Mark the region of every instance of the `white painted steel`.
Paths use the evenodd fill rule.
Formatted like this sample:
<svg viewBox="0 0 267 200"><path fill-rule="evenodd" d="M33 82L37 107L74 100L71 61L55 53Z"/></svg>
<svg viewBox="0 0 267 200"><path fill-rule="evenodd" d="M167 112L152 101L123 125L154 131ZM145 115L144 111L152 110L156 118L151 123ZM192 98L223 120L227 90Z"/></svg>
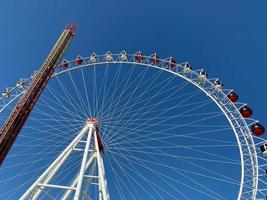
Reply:
<svg viewBox="0 0 267 200"><path fill-rule="evenodd" d="M102 155L99 149L99 143L98 145L97 134L95 130L94 135L94 139L96 151L97 163L98 167L99 185L100 185L99 190L99 197L100 195L103 199L104 200L109 200L109 196L108 191L106 185L105 173L104 168ZM100 200L100 196L99 199Z"/></svg>
<svg viewBox="0 0 267 200"><path fill-rule="evenodd" d="M66 191L62 199L68 199L73 191L75 191L73 200L79 200L81 196L86 199L90 197L85 193L87 192L82 191L82 186L84 179L90 178L89 184L93 184L90 179L94 178L99 180L100 184L98 184L99 190L100 199L109 200L109 195L107 191L107 182L105 178L104 165L101 152L100 152L97 138L97 134L93 123L87 122L85 126L79 134L75 138L70 144L59 156L49 167L37 180L26 192L19 200L29 199L38 199L45 188L65 189ZM70 186L49 184L49 183L70 155L75 151L76 147L80 142L86 135L87 133L87 138L80 169L78 173L73 180L72 184ZM98 167L98 175L94 176L90 174L89 175L85 175L86 170L92 165L92 174L94 174L95 167L94 162L96 160ZM86 185L85 191L89 192L89 185ZM90 145L93 141L94 147L90 147ZM89 152L94 152L89 156L88 157Z"/></svg>
<svg viewBox="0 0 267 200"><path fill-rule="evenodd" d="M47 169L35 182L23 195L20 199L20 200L24 200L26 199L34 192L33 196L32 194L32 199L38 199L39 196L41 192L41 190L38 186L38 184L45 184L49 182L54 176L56 173L71 154L72 153L74 148L77 146L78 142L84 135L88 130L89 126L87 123L84 128L82 130L75 138L66 148L57 158Z"/></svg>
<svg viewBox="0 0 267 200"><path fill-rule="evenodd" d="M93 130L95 133L94 125L89 123L88 124L89 128L89 132L87 138L86 146L85 147L82 161L81 166L80 172L78 177L76 191L75 190L74 200L79 200L79 199L81 192L82 183L84 178L85 168L86 170L86 165L88 158L88 153L91 141Z"/></svg>
<svg viewBox="0 0 267 200"><path fill-rule="evenodd" d="M58 66L57 70L53 76L56 76L63 73L82 68L87 67L106 64L132 64L140 66L150 67L165 71L180 77L184 79L192 84L204 92L207 96L211 98L213 102L217 105L224 114L229 122L235 134L240 153L241 165L241 173L240 188L238 196L238 199L246 199L245 195L250 195L251 199L255 199L258 191L259 173L258 155L256 149L253 136L250 131L248 126L245 120L239 112L238 107L230 101L227 97L227 93L224 93L223 90L218 90L214 89L212 82L208 79L204 82L209 86L203 87L205 86L198 83L197 78L199 75L197 71L191 71L188 73L184 73L184 65L187 63L176 64L174 70L166 69L167 59L159 59L159 65L154 65L150 63L151 56L143 56L145 61L141 62L135 62L134 58L135 54L127 54L127 58L121 59L121 54L112 54L113 60L106 60L104 55L98 55L96 59L92 64L90 61L90 57L83 58L85 62L85 64L79 66L75 66L75 60L69 62L69 69L61 70ZM0 113L10 104L10 102L19 97L24 91L11 88L11 95L15 91L15 96L10 99L10 101L0 98L1 102ZM252 181L245 181L244 182L245 178Z"/></svg>
<svg viewBox="0 0 267 200"><path fill-rule="evenodd" d="M95 154L96 153L92 154L88 161L86 165L85 170L86 171L91 164L92 164L96 157ZM78 177L79 174L77 174L70 187L75 187L77 185ZM68 192L67 190L62 198L63 199L68 199L71 193L72 192L68 190ZM87 177L85 176L84 176L85 178Z"/></svg>

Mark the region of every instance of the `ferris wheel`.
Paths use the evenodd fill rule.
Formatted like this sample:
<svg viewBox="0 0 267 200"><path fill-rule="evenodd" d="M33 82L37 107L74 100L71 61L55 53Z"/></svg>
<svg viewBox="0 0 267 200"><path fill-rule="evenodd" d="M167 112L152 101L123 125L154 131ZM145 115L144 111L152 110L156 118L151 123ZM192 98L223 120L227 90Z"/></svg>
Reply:
<svg viewBox="0 0 267 200"><path fill-rule="evenodd" d="M150 200L157 199L238 199L242 200L265 199L267 192L267 144L262 136L265 130L260 122L251 118L252 110L247 104L239 102L238 94L231 89L225 89L222 82L217 78L210 78L204 69L195 69L186 62L177 63L172 57L162 59L155 53L148 56L143 55L140 51L132 54L124 51L116 54L108 52L102 55L93 53L86 57L79 56L71 61L64 60L57 66L44 90L0 170L0 199L99 199L103 200L116 199ZM19 80L15 87L7 88L3 91L0 106L1 120L4 120L18 99L26 92L37 73L34 72L30 78Z"/></svg>

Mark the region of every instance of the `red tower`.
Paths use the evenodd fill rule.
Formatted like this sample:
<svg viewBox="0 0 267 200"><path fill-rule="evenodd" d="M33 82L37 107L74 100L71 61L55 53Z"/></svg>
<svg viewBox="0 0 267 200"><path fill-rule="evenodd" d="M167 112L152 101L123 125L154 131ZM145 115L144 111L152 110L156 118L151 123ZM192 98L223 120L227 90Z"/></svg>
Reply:
<svg viewBox="0 0 267 200"><path fill-rule="evenodd" d="M76 29L76 25L71 22L64 30L53 48L41 67L36 75L35 75L26 91L21 97L16 105L3 125L0 131L0 165L1 165L13 144L23 126L31 112L34 106L53 73L56 66L62 57L73 37Z"/></svg>

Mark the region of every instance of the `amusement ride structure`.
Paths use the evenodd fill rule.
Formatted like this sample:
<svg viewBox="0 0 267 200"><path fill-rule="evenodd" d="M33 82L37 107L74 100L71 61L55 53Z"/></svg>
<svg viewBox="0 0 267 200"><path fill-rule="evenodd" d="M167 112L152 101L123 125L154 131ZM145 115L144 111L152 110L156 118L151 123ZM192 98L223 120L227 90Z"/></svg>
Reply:
<svg viewBox="0 0 267 200"><path fill-rule="evenodd" d="M32 199L97 199L101 200L118 199L192 199L199 195L199 199L228 199L249 200L266 197L267 189L267 144L262 136L265 131L264 127L259 121L252 119L252 109L244 103L240 103L236 92L223 88L223 83L217 78L209 78L203 69L195 70L186 62L177 64L173 57L162 59L155 53L146 57L140 52L129 54L125 51L115 54L108 52L103 55L92 54L88 57L77 56L73 61L64 60L59 64L75 33L76 27L74 23L66 27L40 69L27 79L21 79L14 88L5 88L0 99L0 114L7 115L0 132L0 175L4 178L0 182L1 199L12 199L18 192L21 200ZM230 192L224 191L224 187L234 189ZM23 181L20 184L11 181ZM10 183L18 186L6 186ZM14 108L7 112L14 103ZM23 136L29 139L23 141ZM36 145L33 140L39 140ZM86 77L92 82L86 81Z"/></svg>

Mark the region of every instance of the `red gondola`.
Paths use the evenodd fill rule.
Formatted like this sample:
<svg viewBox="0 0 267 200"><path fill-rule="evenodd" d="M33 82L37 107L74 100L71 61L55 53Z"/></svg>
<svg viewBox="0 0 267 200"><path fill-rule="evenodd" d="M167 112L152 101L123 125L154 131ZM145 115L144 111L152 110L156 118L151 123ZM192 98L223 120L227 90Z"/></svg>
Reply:
<svg viewBox="0 0 267 200"><path fill-rule="evenodd" d="M135 61L140 62L144 59L144 58L140 51L136 53L135 56Z"/></svg>
<svg viewBox="0 0 267 200"><path fill-rule="evenodd" d="M77 56L76 61L76 65L81 65L83 61L82 57L81 56Z"/></svg>
<svg viewBox="0 0 267 200"><path fill-rule="evenodd" d="M175 60L171 57L171 59L170 57L167 63L169 69L170 69L176 66L176 64Z"/></svg>
<svg viewBox="0 0 267 200"><path fill-rule="evenodd" d="M251 116L253 113L252 109L245 105L246 106L241 107L239 110L241 114L244 118L248 118L251 117Z"/></svg>
<svg viewBox="0 0 267 200"><path fill-rule="evenodd" d="M251 127L251 131L254 135L259 136L263 135L265 131L265 130L264 126L257 122L258 123L254 123Z"/></svg>
<svg viewBox="0 0 267 200"><path fill-rule="evenodd" d="M64 70L68 68L68 62L65 60L64 59L61 65L62 69Z"/></svg>
<svg viewBox="0 0 267 200"><path fill-rule="evenodd" d="M156 54L152 55L151 59L151 63L154 65L157 65L159 62L159 56L155 53Z"/></svg>
<svg viewBox="0 0 267 200"><path fill-rule="evenodd" d="M238 101L238 96L234 91L230 91L232 92L228 93L227 97L231 100L231 102L235 103L236 102Z"/></svg>

